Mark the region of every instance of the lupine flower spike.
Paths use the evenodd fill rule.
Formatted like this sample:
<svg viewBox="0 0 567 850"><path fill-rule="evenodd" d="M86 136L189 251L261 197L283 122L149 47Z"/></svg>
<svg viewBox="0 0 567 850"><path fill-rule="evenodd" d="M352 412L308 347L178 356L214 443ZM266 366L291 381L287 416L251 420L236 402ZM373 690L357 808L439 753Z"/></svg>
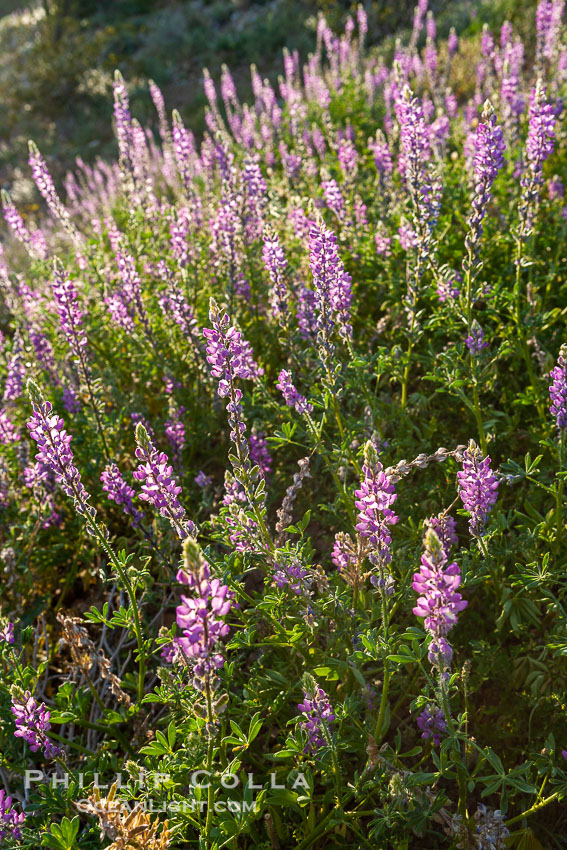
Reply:
<svg viewBox="0 0 567 850"><path fill-rule="evenodd" d="M135 435L137 446L135 454L140 463L137 469L133 473L134 478L142 484L140 499L147 502L156 508L161 516L167 518L182 541L196 532L195 524L188 518L185 510L178 499L182 488L178 486L173 476L173 471L166 454L156 449L143 424L139 422L136 427Z"/></svg>
<svg viewBox="0 0 567 850"><path fill-rule="evenodd" d="M457 473L461 499L465 508L469 513L469 531L474 536L481 536L492 509L497 500L499 483L490 466L490 457L483 457L482 453L472 439L464 453L462 470Z"/></svg>

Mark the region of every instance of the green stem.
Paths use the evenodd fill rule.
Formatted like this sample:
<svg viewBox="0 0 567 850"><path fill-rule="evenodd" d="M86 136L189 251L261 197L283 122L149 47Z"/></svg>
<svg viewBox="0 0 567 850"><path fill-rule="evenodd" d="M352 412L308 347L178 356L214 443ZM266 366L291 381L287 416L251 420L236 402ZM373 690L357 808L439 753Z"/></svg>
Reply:
<svg viewBox="0 0 567 850"><path fill-rule="evenodd" d="M473 391L474 413L478 431L480 445L483 455L487 455L487 443L483 424L478 391L478 384L476 378L476 369L473 360ZM474 357L471 352L471 361Z"/></svg>
<svg viewBox="0 0 567 850"><path fill-rule="evenodd" d="M516 271L514 289L514 317L516 324L520 345L528 373L530 384L532 388L538 413L543 422L547 422L545 411L539 397L537 382L529 349L526 338L522 313L521 262L523 258L523 242L521 238L517 238L516 266Z"/></svg>
<svg viewBox="0 0 567 850"><path fill-rule="evenodd" d="M336 395L332 389L329 389L334 413L340 436L341 445L345 445L345 438L346 436L345 427L343 423ZM359 476L361 475L361 469L359 464L351 449L350 443L346 445L346 450L353 466Z"/></svg>
<svg viewBox="0 0 567 850"><path fill-rule="evenodd" d="M320 453L326 464L338 490L342 495L347 512L352 525L356 526L356 516L352 499L349 496L343 484L340 480L335 470L326 453L322 451ZM310 432L315 441L315 447L321 448L321 442L314 423L309 414L305 414L305 418Z"/></svg>
<svg viewBox="0 0 567 850"><path fill-rule="evenodd" d="M296 846L295 850L311 850L316 839L320 838L330 830L333 826L328 826L328 823L337 810L337 806L330 811L309 835Z"/></svg>
<svg viewBox="0 0 567 850"><path fill-rule="evenodd" d="M382 729L388 703L389 686L391 675L387 657L385 654L383 665L383 682L380 706L374 736L377 744L383 739ZM387 647L389 634L389 615L386 595L384 588L381 588L382 614L384 638L384 643ZM385 653L389 650L385 648Z"/></svg>
<svg viewBox="0 0 567 850"><path fill-rule="evenodd" d="M418 260L415 271L415 279L414 283L415 291L411 296L413 303L410 302L411 306L411 321L409 331L409 342L407 354L407 361L402 382L401 409L405 411L408 395L408 388L411 365L411 357L414 345L414 335L416 320L417 294L418 293L420 265ZM411 292L411 288L408 287L408 291Z"/></svg>
<svg viewBox="0 0 567 850"><path fill-rule="evenodd" d="M109 728L112 728L112 733L116 739L131 758L135 758L135 752L124 735L115 728L81 719L74 718L73 723L86 728L98 731L108 737Z"/></svg>
<svg viewBox="0 0 567 850"><path fill-rule="evenodd" d="M321 720L324 736L331 751L333 766L335 786L336 800L337 807L341 805L342 791L342 779L336 751L328 725L324 720Z"/></svg>
<svg viewBox="0 0 567 850"><path fill-rule="evenodd" d="M556 485L556 535L555 548L557 552L559 550L563 528L562 512L563 506L564 479L560 478ZM559 472L562 472L564 449L564 431L562 428L559 443Z"/></svg>
<svg viewBox="0 0 567 850"><path fill-rule="evenodd" d="M143 648L143 638L136 597L135 593L129 578L101 530L94 520L87 516L86 520L94 535L108 556L112 565L118 574L128 595L133 616L134 628L138 646L138 658L139 671L138 692L137 705L141 705L144 694L145 666L145 658Z"/></svg>
<svg viewBox="0 0 567 850"><path fill-rule="evenodd" d="M459 790L458 809L461 816L466 819L468 817L467 804L467 769L462 765L457 765L457 782ZM441 706L442 706L448 728L451 734L455 734L455 727L452 719L449 699L443 677L443 670L439 669L439 690Z"/></svg>
<svg viewBox="0 0 567 850"><path fill-rule="evenodd" d="M408 390L408 386L411 362L411 356L413 348L413 341L410 340L407 353L407 363L404 372L402 385L401 406L402 411L404 412L407 404ZM413 328L413 321L410 329L410 333L412 332Z"/></svg>
<svg viewBox="0 0 567 850"><path fill-rule="evenodd" d="M93 751L78 744L74 741L67 739L60 735L50 730L49 737L55 740L63 743L67 746L71 747L84 754L91 755L97 755Z"/></svg>
<svg viewBox="0 0 567 850"><path fill-rule="evenodd" d="M206 685L207 715L207 722L209 738L207 756L207 768L209 779L212 768L213 757L214 749L214 742L212 732L213 715L210 683L207 676ZM209 786L207 790L207 810L205 830L207 839L209 839L211 826L214 803L214 788L209 780Z"/></svg>
<svg viewBox="0 0 567 850"><path fill-rule="evenodd" d="M527 817L545 807L557 799L561 797L561 791L558 790L553 794L538 803L535 804L530 808L521 814L514 817L506 821L506 827L512 825Z"/></svg>

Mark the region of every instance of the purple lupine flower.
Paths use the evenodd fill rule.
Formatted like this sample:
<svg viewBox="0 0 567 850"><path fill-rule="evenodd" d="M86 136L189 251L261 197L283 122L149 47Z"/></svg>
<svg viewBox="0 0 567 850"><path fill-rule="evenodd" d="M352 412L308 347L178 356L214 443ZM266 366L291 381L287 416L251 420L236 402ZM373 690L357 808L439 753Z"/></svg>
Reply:
<svg viewBox="0 0 567 850"><path fill-rule="evenodd" d="M173 447L177 451L182 451L185 444L185 426L180 419L166 419L165 424L165 435Z"/></svg>
<svg viewBox="0 0 567 850"><path fill-rule="evenodd" d="M8 416L5 410L1 409L0 412L0 443L6 445L13 442L17 442L21 439L20 435Z"/></svg>
<svg viewBox="0 0 567 850"><path fill-rule="evenodd" d="M373 550L369 558L373 563L381 568L391 562L390 546L392 541L388 527L397 523L399 518L391 509L397 498L394 486L386 475L377 456L376 448L372 442L368 440L364 452L364 463L362 469L363 477L360 484L360 488L355 491L355 506L359 512L356 528L361 537L367 538Z"/></svg>
<svg viewBox="0 0 567 850"><path fill-rule="evenodd" d="M543 54L551 65L557 57L558 48L560 47L560 36L565 3L564 0L552 0L552 5L549 25L546 27L545 40L543 47Z"/></svg>
<svg viewBox="0 0 567 850"><path fill-rule="evenodd" d="M454 119L457 115L458 111L458 102L456 96L452 91L448 89L445 93L444 102L447 115L450 119Z"/></svg>
<svg viewBox="0 0 567 850"><path fill-rule="evenodd" d="M454 562L447 566L447 555L437 534L430 527L424 537L424 552L421 558L420 572L414 573L412 587L419 596L413 612L416 616L424 618L424 626L431 638L428 654L430 662L441 669L449 665L452 657L452 650L445 637L456 623L458 614L467 607L468 603L458 591L461 581L460 567Z"/></svg>
<svg viewBox="0 0 567 850"><path fill-rule="evenodd" d="M259 467L261 475L266 478L272 470L272 458L268 449L266 437L263 432L257 430L253 427L250 436L250 459L253 464Z"/></svg>
<svg viewBox="0 0 567 850"><path fill-rule="evenodd" d="M563 345L560 350L556 366L551 370L550 375L552 382L549 387L549 391L551 400L550 411L556 419L558 429L563 430L567 428L567 346Z"/></svg>
<svg viewBox="0 0 567 850"><path fill-rule="evenodd" d="M207 68L203 68L203 86L205 94L209 102L211 109L216 110L216 105L217 95L215 85L213 81Z"/></svg>
<svg viewBox="0 0 567 850"><path fill-rule="evenodd" d="M279 560L275 563L272 578L275 585L280 588L288 587L294 594L308 596L308 581L309 573L298 560L293 559L291 560Z"/></svg>
<svg viewBox="0 0 567 850"><path fill-rule="evenodd" d="M361 234L368 230L367 207L358 193L354 199L353 208L355 224Z"/></svg>
<svg viewBox="0 0 567 850"><path fill-rule="evenodd" d="M195 670L197 676L203 677L224 665L224 658L217 650L220 640L228 635L229 627L221 618L225 617L233 606L234 594L228 587L215 578L211 579L210 568L195 540L190 537L184 543L184 569L178 570L177 581L193 592L193 596L181 595L181 603L176 610L176 621L181 633L177 641L186 658L197 662Z"/></svg>
<svg viewBox="0 0 567 850"><path fill-rule="evenodd" d="M540 65L546 53L546 46L549 40L552 30L553 5L554 6L553 0L540 0L536 10L536 37L537 43L536 52L537 56L536 60Z"/></svg>
<svg viewBox="0 0 567 850"><path fill-rule="evenodd" d="M262 255L263 261L273 287L270 294L270 302L273 316L280 320L285 320L288 312L288 297L285 279L285 271L287 267L287 260L280 243L278 234L272 229L266 228L263 235L263 250Z"/></svg>
<svg viewBox="0 0 567 850"><path fill-rule="evenodd" d="M460 287L456 284L462 284L462 276L456 272L453 278L446 280L439 280L437 286L436 291L440 302L444 302L449 298L454 299L458 297L461 291Z"/></svg>
<svg viewBox="0 0 567 850"><path fill-rule="evenodd" d="M194 342L196 346L200 347L201 343L196 321L193 311L181 288L174 280L171 272L164 261L159 261L157 265L157 272L166 285L166 289L158 295L158 303L165 317L172 320L179 326L183 334Z"/></svg>
<svg viewBox="0 0 567 850"><path fill-rule="evenodd" d="M132 518L134 527L139 525L144 516L143 512L138 510L133 504L133 498L135 495L135 491L124 479L117 465L113 463L107 466L100 477L102 484L102 489L107 493L108 499L123 507L125 513Z"/></svg>
<svg viewBox="0 0 567 850"><path fill-rule="evenodd" d="M428 526L434 530L438 536L440 540L447 558L449 557L452 547L458 545L458 537L456 533L456 520L450 514L443 513L432 517L427 522Z"/></svg>
<svg viewBox="0 0 567 850"><path fill-rule="evenodd" d="M390 257L392 253L391 246L391 237L388 236L382 225L376 231L374 238L376 252L378 256Z"/></svg>
<svg viewBox="0 0 567 850"><path fill-rule="evenodd" d="M347 179L352 179L356 173L358 161L358 153L356 148L352 141L347 138L344 138L339 141L337 154L340 166L344 176Z"/></svg>
<svg viewBox="0 0 567 850"><path fill-rule="evenodd" d="M158 114L159 124L159 131L162 144L164 170L164 174L169 183L173 184L175 180L175 165L173 161L173 156L172 139L165 108L163 93L154 81L150 80L148 84L153 103Z"/></svg>
<svg viewBox="0 0 567 850"><path fill-rule="evenodd" d="M230 511L223 515L223 520L226 524L229 531L228 538L235 550L241 552L256 551L263 546L259 538L259 526L255 519L254 519L235 503Z"/></svg>
<svg viewBox="0 0 567 850"><path fill-rule="evenodd" d="M356 550L350 535L340 532L335 535L335 539L331 556L332 561L338 572L345 572L357 564L357 557Z"/></svg>
<svg viewBox="0 0 567 850"><path fill-rule="evenodd" d="M74 388L66 385L63 390L63 394L62 399L65 410L69 413L76 413L80 411L81 407L80 401Z"/></svg>
<svg viewBox="0 0 567 850"><path fill-rule="evenodd" d="M196 154L194 137L191 131L186 129L178 112L174 109L173 114L172 134L174 154L178 170L182 180L186 192L190 192L196 167Z"/></svg>
<svg viewBox="0 0 567 850"><path fill-rule="evenodd" d="M229 396L231 383L236 379L256 379L262 375L264 371L255 362L250 344L243 337L242 332L230 324L229 314L219 312L216 302L211 298L209 317L213 327L209 329L203 329L203 335L207 341L206 345L207 357L211 373L215 378L219 378L218 394L222 397Z"/></svg>
<svg viewBox="0 0 567 850"><path fill-rule="evenodd" d="M500 46L504 49L510 42L512 38L513 32L513 26L511 22L506 20L501 26L500 37Z"/></svg>
<svg viewBox="0 0 567 850"><path fill-rule="evenodd" d="M7 372L4 392L3 397L4 402L16 400L20 397L23 391L23 385L26 372L26 365L23 358L23 345L20 337L16 336L14 340L10 357L7 364Z"/></svg>
<svg viewBox="0 0 567 850"><path fill-rule="evenodd" d="M548 188L548 195L550 200L563 199L565 192L564 184L560 178L555 175L552 179L549 180L547 190Z"/></svg>
<svg viewBox="0 0 567 850"><path fill-rule="evenodd" d="M426 740L431 738L434 746L439 746L447 731L447 724L443 710L438 708L432 713L430 709L426 707L416 720L418 728L422 731L421 738Z"/></svg>
<svg viewBox="0 0 567 850"><path fill-rule="evenodd" d="M63 204L55 188L53 180L43 157L34 142L29 141L29 164L31 168L33 179L53 216L59 220L66 231L76 243L80 244L83 240L71 219L69 212Z"/></svg>
<svg viewBox="0 0 567 850"><path fill-rule="evenodd" d="M382 132L378 129L375 139L369 141L369 147L372 152L375 166L382 184L389 178L393 170L393 162L391 152L388 144Z"/></svg>
<svg viewBox="0 0 567 850"><path fill-rule="evenodd" d="M203 331L207 341L207 357L213 376L220 379L217 392L222 397L228 399L227 406L228 419L230 427L230 439L236 451L230 457L236 479L241 483L250 507L254 510L256 517L264 511L265 494L256 485L259 479L258 469L252 465L250 457L250 446L246 437L246 424L243 417L242 392L235 384L236 379L257 377L263 370L259 370L253 358L251 346L243 338L241 332L231 325L228 315L220 313L216 302L211 297L209 316L213 327ZM244 515L237 517L232 514L231 518L236 529L233 542L241 538L247 549L254 539L257 523ZM267 530L263 527L264 542L270 542Z"/></svg>
<svg viewBox="0 0 567 850"><path fill-rule="evenodd" d="M25 486L30 489L40 486L54 476L49 467L39 461L24 468L23 475Z"/></svg>
<svg viewBox="0 0 567 850"><path fill-rule="evenodd" d="M180 267L183 268L188 265L189 257L189 249L188 238L191 222L191 215L187 207L183 206L174 211L170 220L169 228L170 232L170 242L173 253Z"/></svg>
<svg viewBox="0 0 567 850"><path fill-rule="evenodd" d="M326 205L331 212L335 213L340 222L343 220L345 212L345 202L340 188L336 180L332 178L321 182L321 184Z"/></svg>
<svg viewBox="0 0 567 850"><path fill-rule="evenodd" d="M430 9L427 14L426 23L426 34L427 38L433 41L436 39L437 33L437 29L433 13Z"/></svg>
<svg viewBox="0 0 567 850"><path fill-rule="evenodd" d="M126 332L131 333L135 332L134 312L122 289L117 289L104 299L108 311L113 321Z"/></svg>
<svg viewBox="0 0 567 850"><path fill-rule="evenodd" d="M56 368L53 350L52 346L47 335L32 324L28 326L28 336L34 350L37 359L40 366L50 373L50 377L54 375ZM57 378L53 376L53 383L58 384Z"/></svg>
<svg viewBox="0 0 567 850"><path fill-rule="evenodd" d="M314 340L317 333L317 297L314 291L301 283L297 295L297 301L296 318L300 334L303 339L309 339Z"/></svg>
<svg viewBox="0 0 567 850"><path fill-rule="evenodd" d="M475 186L472 201L473 210L468 220L469 230L465 242L469 255L462 265L466 271L472 273L478 268L480 245L483 233L483 221L486 215L489 202L492 196L492 188L498 172L504 165L504 152L505 148L502 129L497 122L497 116L488 100L483 109L482 118L477 127L474 143L475 147L474 166Z"/></svg>
<svg viewBox="0 0 567 850"><path fill-rule="evenodd" d="M280 141L278 148L282 162L284 172L290 181L293 181L297 179L301 171L302 159L300 155L289 151L287 146L284 141Z"/></svg>
<svg viewBox="0 0 567 850"><path fill-rule="evenodd" d="M304 693L304 701L296 706L300 712L305 715L306 720L301 721L300 726L307 734L308 742L304 749L305 753L313 752L330 743L330 737L332 730L332 725L335 719L335 715L330 705L327 693L313 682L313 687L309 684Z"/></svg>
<svg viewBox="0 0 567 850"><path fill-rule="evenodd" d="M175 455L179 455L182 451L185 445L185 425L179 417L185 412L185 408L180 407L172 418L165 421L165 434L174 451Z"/></svg>
<svg viewBox="0 0 567 850"><path fill-rule="evenodd" d="M221 84L221 96L225 104L230 103L234 105L238 105L238 98L234 80L228 67L224 64L222 65Z"/></svg>
<svg viewBox="0 0 567 850"><path fill-rule="evenodd" d="M182 541L189 536L195 534L196 528L193 522L188 518L185 510L177 499L182 489L176 482L172 474L173 470L165 453L157 451L150 438L146 429L142 423L138 422L135 432L137 446L135 454L140 462L139 466L133 473L133 477L142 483L142 491L139 498L148 502L159 510L160 515L168 519Z"/></svg>
<svg viewBox="0 0 567 850"><path fill-rule="evenodd" d="M0 630L0 643L2 642L10 645L14 644L15 640L14 631L14 624L11 622L7 622L5 626Z"/></svg>
<svg viewBox="0 0 567 850"><path fill-rule="evenodd" d="M531 91L528 135L526 141L526 158L533 167L541 169L544 161L553 153L555 136L555 124L557 116L554 104L547 100L546 90L542 81L538 80L536 87Z"/></svg>
<svg viewBox="0 0 567 850"><path fill-rule="evenodd" d="M458 49L459 43L459 39L454 27L451 28L448 38L447 44L449 55L452 58L456 53Z"/></svg>
<svg viewBox="0 0 567 850"><path fill-rule="evenodd" d="M314 147L318 154L321 159L324 157L326 150L326 144L325 137L322 131L319 127L313 127L311 133L311 140Z"/></svg>
<svg viewBox="0 0 567 850"><path fill-rule="evenodd" d="M350 275L345 271L343 263L338 254L336 235L320 221L313 223L310 232L310 264L317 300L317 325L321 343L326 347L336 321L339 335L342 339L352 338L351 312L352 282Z"/></svg>
<svg viewBox="0 0 567 850"><path fill-rule="evenodd" d="M524 45L519 38L513 43L506 45L505 52L502 64L500 97L502 106L504 126L512 144L516 140L519 118L525 107L525 102L521 87L521 72L524 59Z"/></svg>
<svg viewBox="0 0 567 850"><path fill-rule="evenodd" d="M13 691L11 711L15 719L16 728L14 735L27 742L32 752L42 751L47 759L53 759L62 754L62 750L54 745L45 734L51 729L50 718L50 713L44 703L38 703L28 690L24 693Z"/></svg>
<svg viewBox="0 0 567 850"><path fill-rule="evenodd" d="M52 289L61 328L74 355L81 356L81 351L87 344L86 332L82 326L83 320L83 315L78 303L76 288L63 267L57 262L54 271L54 279L52 283Z"/></svg>
<svg viewBox="0 0 567 850"><path fill-rule="evenodd" d="M432 247L432 235L439 214L441 187L438 177L430 167L431 149L429 131L425 119L423 107L407 85L395 101L395 108L400 128L400 147L401 159L400 166L409 193L413 208L414 228L417 239L417 260L416 275L421 278L424 263L431 253Z"/></svg>
<svg viewBox="0 0 567 850"><path fill-rule="evenodd" d="M119 71L115 71L113 86L114 102L114 122L119 151L119 160L121 175L126 179L125 187L133 202L138 206L145 200L152 209L157 205L151 193L152 180L149 171L150 154L145 133L142 127L131 117L128 94L124 81Z"/></svg>
<svg viewBox="0 0 567 850"><path fill-rule="evenodd" d="M140 277L136 269L134 257L130 254L124 251L118 251L116 254L116 261L122 285L120 291L120 296L124 303L128 316L127 325L133 324L133 317L137 314L145 330L149 335L149 328L147 314L142 299L141 282Z"/></svg>
<svg viewBox="0 0 567 850"><path fill-rule="evenodd" d="M198 474L194 479L194 481L200 488L204 489L208 487L212 484L212 480L213 480L211 476L207 476L201 469Z"/></svg>
<svg viewBox="0 0 567 850"><path fill-rule="evenodd" d="M541 79L538 79L536 86L531 92L528 131L525 149L525 154L527 166L521 178L522 190L522 195L519 212L520 216L520 233L525 237L531 228L540 197L540 190L543 184L543 164L552 154L554 149L556 114L554 105L547 99L545 87Z"/></svg>
<svg viewBox="0 0 567 850"><path fill-rule="evenodd" d="M31 255L40 259L45 259L47 255L47 247L40 241L33 238L32 234L28 229L21 215L8 194L3 189L1 195L4 218L15 237L23 244Z"/></svg>
<svg viewBox="0 0 567 850"><path fill-rule="evenodd" d="M412 32L410 43L411 50L413 50L417 43L418 39L423 27L423 21L427 11L428 5L428 0L418 0L414 13Z"/></svg>
<svg viewBox="0 0 567 850"><path fill-rule="evenodd" d="M169 395L173 395L175 390L182 388L182 383L177 380L172 378L166 374L162 377L165 387L165 392ZM185 413L185 410L181 411Z"/></svg>
<svg viewBox="0 0 567 850"><path fill-rule="evenodd" d="M361 49L368 31L368 20L366 12L363 6L360 3L357 8L357 19L359 38L359 44Z"/></svg>
<svg viewBox="0 0 567 850"><path fill-rule="evenodd" d="M294 206L289 210L288 217L288 222L293 234L301 241L308 240L310 230L312 223L308 216L301 207Z"/></svg>
<svg viewBox="0 0 567 850"><path fill-rule="evenodd" d="M264 216L264 209L268 201L267 188L260 166L254 158L247 158L242 172L243 182L246 188L245 236L248 242L253 243L261 236Z"/></svg>
<svg viewBox="0 0 567 850"><path fill-rule="evenodd" d="M39 388L32 380L28 380L28 391L32 405L33 412L27 424L31 437L36 441L39 451L35 456L36 460L50 469L65 493L73 499L76 511L87 518L89 524L94 522L96 510L89 502L90 497L82 483L80 474L74 463L73 453L70 446L72 436L66 433L63 419L56 414L52 415L52 404L44 399Z"/></svg>
<svg viewBox="0 0 567 850"><path fill-rule="evenodd" d="M566 760L567 760L567 750L565 749L564 748L561 752L562 757Z"/></svg>
<svg viewBox="0 0 567 850"><path fill-rule="evenodd" d="M407 221L403 221L398 228L398 239L403 250L408 251L418 246L418 237L414 230Z"/></svg>
<svg viewBox="0 0 567 850"><path fill-rule="evenodd" d="M24 822L26 816L24 812L17 812L12 806L12 797L7 795L3 788L0 791L0 841L7 837L20 841L22 838L21 826Z"/></svg>
<svg viewBox="0 0 567 850"><path fill-rule="evenodd" d="M428 37L425 50L424 59L424 64L429 78L434 86L437 74L438 62L438 54L434 42Z"/></svg>
<svg viewBox="0 0 567 850"><path fill-rule="evenodd" d="M488 342L485 341L484 336L484 332L481 326L474 320L470 332L465 339L465 343L472 355L478 355L485 349L488 347Z"/></svg>
<svg viewBox="0 0 567 850"><path fill-rule="evenodd" d="M122 76L118 70L115 70L113 85L114 107L114 115L115 129L118 145L120 161L133 172L132 164L133 152L132 150L134 142L133 138L132 119L130 111L128 93Z"/></svg>
<svg viewBox="0 0 567 850"><path fill-rule="evenodd" d="M401 170L405 178L409 183L411 191L420 191L420 184L424 178L423 168L426 162L430 159L431 153L428 130L424 114L423 106L407 86L399 94L395 102L395 107L400 129L400 144L402 156Z"/></svg>
<svg viewBox="0 0 567 850"><path fill-rule="evenodd" d="M488 59L493 57L495 48L494 39L489 27L487 23L483 25L481 40L481 49L482 55Z"/></svg>
<svg viewBox="0 0 567 850"><path fill-rule="evenodd" d="M488 517L497 500L499 482L492 471L490 465L490 457L483 458L482 453L475 443L471 440L467 449L464 453L462 470L457 473L459 488L459 494L465 508L469 513L469 531L474 536L481 536Z"/></svg>
<svg viewBox="0 0 567 850"><path fill-rule="evenodd" d="M278 382L275 387L282 392L285 401L288 406L293 407L300 414L308 414L312 412L313 406L305 400L307 399L297 391L292 381L292 376L290 372L286 370L281 370L278 377Z"/></svg>
<svg viewBox="0 0 567 850"><path fill-rule="evenodd" d="M242 268L242 229L241 200L234 189L230 188L230 183L226 182L225 191L215 215L211 221L212 249L215 253L214 265L219 268L224 268L229 278L229 285L245 298L250 298L250 287L245 281Z"/></svg>

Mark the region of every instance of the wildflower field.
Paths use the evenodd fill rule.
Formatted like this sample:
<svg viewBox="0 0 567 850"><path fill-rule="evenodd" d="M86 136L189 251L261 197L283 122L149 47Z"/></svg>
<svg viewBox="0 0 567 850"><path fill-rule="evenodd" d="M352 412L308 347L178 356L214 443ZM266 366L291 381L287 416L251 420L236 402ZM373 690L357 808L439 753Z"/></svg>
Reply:
<svg viewBox="0 0 567 850"><path fill-rule="evenodd" d="M419 0L407 37L380 51L366 48L366 11L360 5L337 36L321 14L309 59L284 51L282 76L275 87L252 65L253 102L242 103L228 67L217 81L205 71L206 133L197 139L152 81L147 84L156 120L142 127L129 107L128 80L114 76L115 161L81 161L58 189L36 138L26 166L37 188L38 214L33 220L3 191L0 290L0 839L7 847L95 850L376 848L380 850L543 850L567 847L567 286L567 49L563 0L541 0L524 42L511 24L480 30L465 64L458 32L439 39L426 0Z"/></svg>

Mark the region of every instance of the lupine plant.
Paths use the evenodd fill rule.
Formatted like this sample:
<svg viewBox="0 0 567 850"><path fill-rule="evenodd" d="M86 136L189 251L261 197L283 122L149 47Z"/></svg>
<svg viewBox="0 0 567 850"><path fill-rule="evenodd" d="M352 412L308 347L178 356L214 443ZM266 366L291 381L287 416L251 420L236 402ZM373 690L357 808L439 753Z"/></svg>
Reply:
<svg viewBox="0 0 567 850"><path fill-rule="evenodd" d="M205 133L198 139L152 81L147 84L156 119L143 128L130 107L128 81L114 76L115 162L78 163L60 190L35 140L28 160L40 210L34 220L4 191L0 279L0 841L7 846L125 850L371 848L474 850L564 848L567 831L567 551L565 499L567 410L566 143L567 53L561 0L542 0L536 10L533 42L523 43L511 24L442 39L426 0L419 0L410 34L390 48L367 48L368 25L363 4L337 34L320 15L309 58L286 52L276 88L251 67L253 102L243 103L227 66L218 82L205 70Z"/></svg>

